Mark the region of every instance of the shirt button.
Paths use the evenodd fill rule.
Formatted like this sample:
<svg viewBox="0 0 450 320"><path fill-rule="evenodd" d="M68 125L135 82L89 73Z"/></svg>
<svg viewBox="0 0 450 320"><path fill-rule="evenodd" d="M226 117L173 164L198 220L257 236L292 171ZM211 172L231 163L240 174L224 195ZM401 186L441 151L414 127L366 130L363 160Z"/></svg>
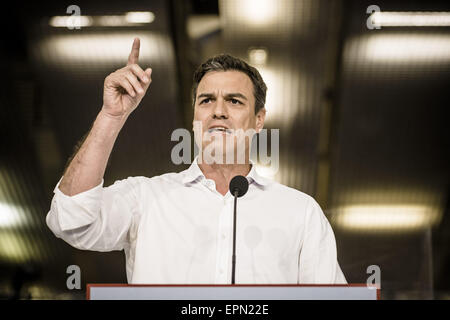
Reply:
<svg viewBox="0 0 450 320"><path fill-rule="evenodd" d="M220 274L223 274L224 272L224 270L222 269L220 269Z"/></svg>
<svg viewBox="0 0 450 320"><path fill-rule="evenodd" d="M226 234L222 234L222 239L225 239L226 238Z"/></svg>

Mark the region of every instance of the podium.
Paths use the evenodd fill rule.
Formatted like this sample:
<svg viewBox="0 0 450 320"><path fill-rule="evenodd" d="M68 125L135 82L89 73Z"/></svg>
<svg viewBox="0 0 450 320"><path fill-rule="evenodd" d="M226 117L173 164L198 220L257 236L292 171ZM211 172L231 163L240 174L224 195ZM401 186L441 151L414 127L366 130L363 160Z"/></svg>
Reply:
<svg viewBox="0 0 450 320"><path fill-rule="evenodd" d="M165 285L139 285L117 284L87 284L87 300L380 300L380 289L374 286L369 286L365 284L333 285L299 285L295 284L263 285Z"/></svg>

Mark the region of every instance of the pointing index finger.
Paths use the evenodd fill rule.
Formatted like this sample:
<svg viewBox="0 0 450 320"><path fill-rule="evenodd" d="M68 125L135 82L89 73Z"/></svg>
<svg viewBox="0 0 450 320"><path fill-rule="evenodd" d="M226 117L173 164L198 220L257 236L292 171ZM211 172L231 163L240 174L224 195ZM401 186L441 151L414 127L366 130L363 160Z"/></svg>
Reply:
<svg viewBox="0 0 450 320"><path fill-rule="evenodd" d="M127 65L133 64L137 64L139 59L140 44L140 40L139 38L135 38L132 47L132 49L128 58L128 62Z"/></svg>

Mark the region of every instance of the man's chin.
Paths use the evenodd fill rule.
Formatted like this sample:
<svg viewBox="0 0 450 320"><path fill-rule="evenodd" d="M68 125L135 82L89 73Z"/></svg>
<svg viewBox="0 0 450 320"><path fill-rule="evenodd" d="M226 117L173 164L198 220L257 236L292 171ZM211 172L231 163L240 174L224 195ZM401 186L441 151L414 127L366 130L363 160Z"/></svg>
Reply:
<svg viewBox="0 0 450 320"><path fill-rule="evenodd" d="M222 150L222 152L215 152L219 149L213 149L213 146L208 145L203 147L202 162L209 164L246 164L246 159L245 154L240 153L238 156L235 148L228 149ZM212 153L208 152L208 150L214 150Z"/></svg>

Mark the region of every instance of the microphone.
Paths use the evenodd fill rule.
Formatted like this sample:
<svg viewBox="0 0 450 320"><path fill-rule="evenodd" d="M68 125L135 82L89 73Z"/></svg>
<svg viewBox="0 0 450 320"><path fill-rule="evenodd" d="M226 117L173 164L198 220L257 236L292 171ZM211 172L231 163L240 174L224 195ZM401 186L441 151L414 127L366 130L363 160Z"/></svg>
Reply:
<svg viewBox="0 0 450 320"><path fill-rule="evenodd" d="M232 178L230 182L229 188L230 192L234 197L234 207L233 230L233 243L232 266L232 278L231 283L235 285L235 279L236 257L236 220L237 212L236 208L237 204L237 198L245 195L248 190L249 186L248 181L244 176L239 175Z"/></svg>

